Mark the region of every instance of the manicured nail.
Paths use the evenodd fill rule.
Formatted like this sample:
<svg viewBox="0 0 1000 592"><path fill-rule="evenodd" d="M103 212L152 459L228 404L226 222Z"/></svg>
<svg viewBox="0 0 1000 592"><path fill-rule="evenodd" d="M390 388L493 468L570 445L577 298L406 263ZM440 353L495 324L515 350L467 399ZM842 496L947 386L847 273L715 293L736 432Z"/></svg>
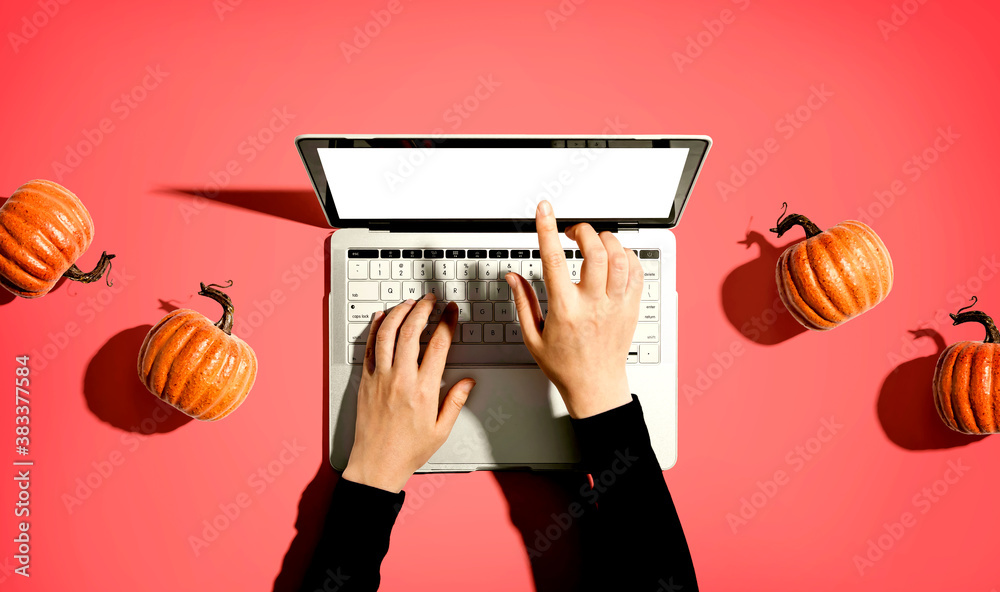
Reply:
<svg viewBox="0 0 1000 592"><path fill-rule="evenodd" d="M373 321L377 321L378 320L384 315L384 311L376 311L373 315Z"/></svg>
<svg viewBox="0 0 1000 592"><path fill-rule="evenodd" d="M411 298L407 298L404 302L404 303L409 305L414 303L415 301Z"/></svg>
<svg viewBox="0 0 1000 592"><path fill-rule="evenodd" d="M546 216L551 214L552 211L550 203L546 200L542 200L538 205L538 210L541 214Z"/></svg>

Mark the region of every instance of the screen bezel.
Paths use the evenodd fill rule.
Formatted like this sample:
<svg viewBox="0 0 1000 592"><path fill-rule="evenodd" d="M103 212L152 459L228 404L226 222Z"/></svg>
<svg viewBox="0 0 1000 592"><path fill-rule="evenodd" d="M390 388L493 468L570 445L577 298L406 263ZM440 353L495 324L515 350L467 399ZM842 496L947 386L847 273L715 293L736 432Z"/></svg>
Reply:
<svg viewBox="0 0 1000 592"><path fill-rule="evenodd" d="M391 135L303 135L295 138L296 146L328 222L332 228L360 227L398 231L534 232L534 219L457 219L453 218L413 219L344 219L339 217L319 156L318 148L331 148L378 149L378 145L368 148L355 146L355 141L362 140L369 144L392 143L394 148L399 140L408 140L414 149L444 149L458 147L479 147L502 148L542 147L554 149L554 141L563 140L603 141L614 140L652 140L653 148L688 147L688 154L668 218L647 218L623 220L618 218L572 219L559 219L559 230L579 222L589 222L597 229L617 229L623 222L635 227L673 228L677 225L686 206L712 142L708 136L630 135L441 135L435 136L396 134ZM631 149L623 147L611 149Z"/></svg>

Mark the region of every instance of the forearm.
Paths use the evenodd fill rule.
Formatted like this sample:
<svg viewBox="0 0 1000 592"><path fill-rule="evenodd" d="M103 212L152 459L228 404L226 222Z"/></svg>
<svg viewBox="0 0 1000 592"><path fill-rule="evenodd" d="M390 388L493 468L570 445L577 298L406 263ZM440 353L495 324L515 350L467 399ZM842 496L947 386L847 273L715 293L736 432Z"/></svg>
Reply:
<svg viewBox="0 0 1000 592"><path fill-rule="evenodd" d="M595 485L589 493L589 500L597 505L604 556L608 558L594 568L595 576L616 588L621 586L623 577L638 590L670 590L669 586L684 586L684 591L697 590L693 564L680 521L651 444L638 399L633 397L632 402L591 417L572 421L586 470L591 473Z"/></svg>
<svg viewBox="0 0 1000 592"><path fill-rule="evenodd" d="M300 589L304 592L335 590L339 592L372 591L378 589L380 581L380 565L389 547L390 533L405 496L404 492L394 493L352 482L342 477L336 485L319 543Z"/></svg>

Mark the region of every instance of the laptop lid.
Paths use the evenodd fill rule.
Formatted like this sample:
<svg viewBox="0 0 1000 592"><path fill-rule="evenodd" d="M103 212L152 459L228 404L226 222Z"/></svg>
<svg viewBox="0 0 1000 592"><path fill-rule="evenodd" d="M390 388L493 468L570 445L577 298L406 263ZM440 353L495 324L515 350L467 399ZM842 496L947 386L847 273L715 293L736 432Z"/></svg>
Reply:
<svg viewBox="0 0 1000 592"><path fill-rule="evenodd" d="M308 135L296 137L296 145L330 225L337 228L362 227L403 231L534 231L534 208L541 199L549 199L559 217L560 229L583 220L601 229L677 226L712 142L708 136L452 135L425 136L399 135Z"/></svg>

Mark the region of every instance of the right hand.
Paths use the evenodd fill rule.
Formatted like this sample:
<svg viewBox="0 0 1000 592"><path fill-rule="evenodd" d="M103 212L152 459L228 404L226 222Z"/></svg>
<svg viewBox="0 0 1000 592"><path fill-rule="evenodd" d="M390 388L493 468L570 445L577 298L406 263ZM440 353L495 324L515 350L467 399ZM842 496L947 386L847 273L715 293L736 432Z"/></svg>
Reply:
<svg viewBox="0 0 1000 592"><path fill-rule="evenodd" d="M543 326L540 306L530 283L517 273L507 273L505 278L513 293L525 344L540 368L560 392L572 418L589 417L628 403L632 400L626 376L626 360L637 323L644 276L640 261L632 250L623 248L613 233L606 231L598 234L589 223L581 223L566 229L566 236L577 243L584 256L579 284L571 282L553 211L548 201L542 200L536 209L536 226L548 300L548 309Z"/></svg>

